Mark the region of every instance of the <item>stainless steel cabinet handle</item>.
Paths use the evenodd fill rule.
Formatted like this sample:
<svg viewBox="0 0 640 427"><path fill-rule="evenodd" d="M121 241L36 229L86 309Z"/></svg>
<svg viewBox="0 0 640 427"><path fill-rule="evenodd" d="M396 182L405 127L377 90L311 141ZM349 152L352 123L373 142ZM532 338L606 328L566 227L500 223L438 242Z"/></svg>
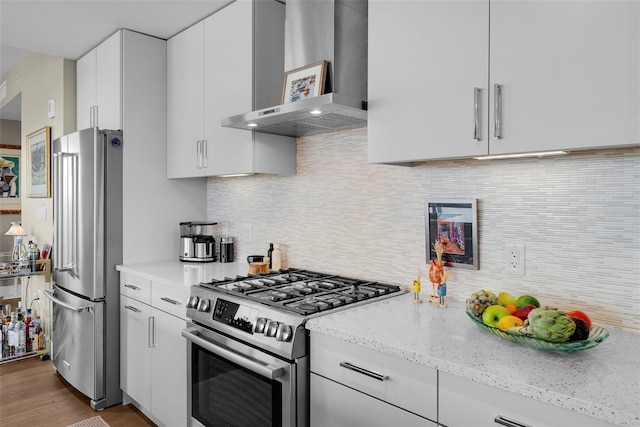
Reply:
<svg viewBox="0 0 640 427"><path fill-rule="evenodd" d="M208 140L203 140L202 143L203 146L202 151L203 163L202 167L204 168L208 168Z"/></svg>
<svg viewBox="0 0 640 427"><path fill-rule="evenodd" d="M498 84L494 84L494 137L497 139L502 139L502 92L502 85Z"/></svg>
<svg viewBox="0 0 640 427"><path fill-rule="evenodd" d="M530 425L526 424L525 424L499 415L495 417L494 422L508 427L531 427Z"/></svg>
<svg viewBox="0 0 640 427"><path fill-rule="evenodd" d="M196 150L197 156L197 168L200 169L202 168L202 141L198 139L197 144Z"/></svg>
<svg viewBox="0 0 640 427"><path fill-rule="evenodd" d="M163 301L167 302L174 305L181 305L181 303L175 300L165 297L163 297L159 298Z"/></svg>
<svg viewBox="0 0 640 427"><path fill-rule="evenodd" d="M142 289L134 285L128 284L124 284L124 287L134 290L139 290Z"/></svg>
<svg viewBox="0 0 640 427"><path fill-rule="evenodd" d="M156 346L155 339L155 317L149 317L148 320L148 347L154 347Z"/></svg>
<svg viewBox="0 0 640 427"><path fill-rule="evenodd" d="M125 308L136 313L141 313L141 310L135 307L126 305Z"/></svg>
<svg viewBox="0 0 640 427"><path fill-rule="evenodd" d="M377 380L382 381L388 379L388 376L357 366L345 361L340 362L340 366L345 368L362 374Z"/></svg>
<svg viewBox="0 0 640 427"><path fill-rule="evenodd" d="M231 350L217 345L199 336L196 328L188 328L181 331L182 336L193 343L211 352L262 376L270 379L274 379L284 376L286 364L276 365L265 364L253 359L249 359L245 356L237 353Z"/></svg>
<svg viewBox="0 0 640 427"><path fill-rule="evenodd" d="M474 141L482 141L481 136L480 117L479 119L480 111L481 95L482 89L475 86L474 91Z"/></svg>
<svg viewBox="0 0 640 427"><path fill-rule="evenodd" d="M64 308L74 311L79 312L83 312L81 311L85 310L89 311L91 307L90 306L80 307L74 306L64 302L61 300L55 297L53 292L50 290L44 290L43 292L45 296L49 299L54 303Z"/></svg>

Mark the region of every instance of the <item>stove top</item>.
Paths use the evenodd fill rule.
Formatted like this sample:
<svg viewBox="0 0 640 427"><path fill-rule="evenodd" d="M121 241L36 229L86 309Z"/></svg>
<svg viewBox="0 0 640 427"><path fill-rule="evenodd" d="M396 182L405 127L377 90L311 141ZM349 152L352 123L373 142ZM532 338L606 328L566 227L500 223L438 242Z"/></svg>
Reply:
<svg viewBox="0 0 640 427"><path fill-rule="evenodd" d="M278 272L243 277L229 278L223 280L200 283L201 287L241 297L246 299L275 307L285 311L305 316L366 300L402 291L399 286L304 270L289 269Z"/></svg>
<svg viewBox="0 0 640 427"><path fill-rule="evenodd" d="M187 305L187 316L193 324L215 331L269 352L292 360L307 354L307 335L303 325L307 319L405 293L400 286L299 269L289 269L269 273L214 280L191 286L190 296Z"/></svg>

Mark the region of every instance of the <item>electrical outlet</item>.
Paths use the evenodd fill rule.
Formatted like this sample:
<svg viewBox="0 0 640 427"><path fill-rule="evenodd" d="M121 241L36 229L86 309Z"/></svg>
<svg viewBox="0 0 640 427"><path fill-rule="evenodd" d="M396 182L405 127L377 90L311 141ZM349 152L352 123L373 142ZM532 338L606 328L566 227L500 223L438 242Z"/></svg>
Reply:
<svg viewBox="0 0 640 427"><path fill-rule="evenodd" d="M511 274L520 276L524 276L525 266L525 245L506 245L505 248L505 271Z"/></svg>
<svg viewBox="0 0 640 427"><path fill-rule="evenodd" d="M252 242L252 225L250 224L243 224L240 228L239 232L240 234L240 240L247 242Z"/></svg>

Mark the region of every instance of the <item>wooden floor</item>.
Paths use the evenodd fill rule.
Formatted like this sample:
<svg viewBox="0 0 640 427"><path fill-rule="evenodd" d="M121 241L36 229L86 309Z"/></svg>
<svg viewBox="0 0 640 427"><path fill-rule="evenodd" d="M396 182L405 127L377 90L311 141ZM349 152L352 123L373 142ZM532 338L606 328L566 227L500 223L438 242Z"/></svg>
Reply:
<svg viewBox="0 0 640 427"><path fill-rule="evenodd" d="M68 384L55 370L51 361L43 361L38 357L32 357L27 359L0 364L0 427L26 426L33 427L43 426L52 427L64 427L77 422L100 415L111 427L140 426L155 426L132 405L116 405L100 411L95 411L91 409L88 398Z"/></svg>

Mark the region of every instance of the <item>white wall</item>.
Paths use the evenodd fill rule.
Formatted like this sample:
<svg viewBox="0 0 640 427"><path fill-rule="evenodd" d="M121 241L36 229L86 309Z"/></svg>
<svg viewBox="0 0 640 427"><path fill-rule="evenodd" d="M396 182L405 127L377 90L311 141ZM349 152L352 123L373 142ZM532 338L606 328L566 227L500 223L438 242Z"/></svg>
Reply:
<svg viewBox="0 0 640 427"><path fill-rule="evenodd" d="M588 312L596 323L640 332L640 148L583 153L554 158L481 162L473 160L424 163L411 167L367 164L366 128L298 138L298 174L293 177L208 178L208 220L223 221L216 231L238 237L246 224L252 225L253 242L236 241L236 256L244 261L249 254L266 254L269 242L284 244L288 266L342 274L409 285L419 269L425 270L424 202L454 198L478 198L479 244L479 271L453 269L448 283L448 297L463 300L475 290L485 289L538 296L543 304L565 308L578 308ZM510 276L504 270L506 244L525 244L525 277ZM428 303L423 309L433 309Z"/></svg>

